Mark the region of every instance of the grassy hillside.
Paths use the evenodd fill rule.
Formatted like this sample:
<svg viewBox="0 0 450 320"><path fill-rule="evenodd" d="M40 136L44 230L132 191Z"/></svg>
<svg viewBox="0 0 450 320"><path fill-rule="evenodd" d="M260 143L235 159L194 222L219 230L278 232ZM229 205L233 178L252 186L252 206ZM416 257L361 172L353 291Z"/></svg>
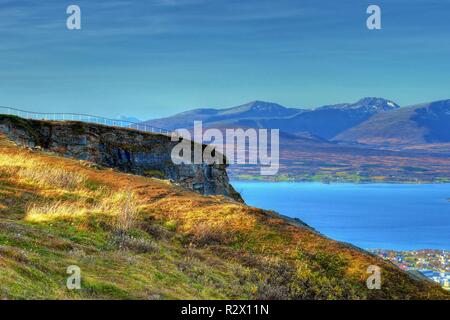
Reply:
<svg viewBox="0 0 450 320"><path fill-rule="evenodd" d="M285 299L448 298L448 294L433 284L414 280L393 266L367 253L325 238L306 227L292 225L273 213L239 204L220 197L205 197L170 184L166 181L129 175L97 167L91 164L17 147L0 136L0 299L232 299ZM365 285L368 265L379 265L382 269L382 290L368 290ZM66 289L66 268L71 265L80 266L82 273L82 289L73 291Z"/></svg>

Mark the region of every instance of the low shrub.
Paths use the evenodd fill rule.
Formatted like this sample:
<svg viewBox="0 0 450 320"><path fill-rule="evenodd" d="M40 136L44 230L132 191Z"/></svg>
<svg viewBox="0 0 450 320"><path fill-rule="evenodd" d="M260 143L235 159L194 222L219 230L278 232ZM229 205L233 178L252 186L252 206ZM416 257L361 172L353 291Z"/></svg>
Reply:
<svg viewBox="0 0 450 320"><path fill-rule="evenodd" d="M151 240L143 238L139 238L133 237L121 232L119 232L114 235L112 242L117 247L122 250L129 250L138 253L148 253L159 252L160 248L158 244Z"/></svg>

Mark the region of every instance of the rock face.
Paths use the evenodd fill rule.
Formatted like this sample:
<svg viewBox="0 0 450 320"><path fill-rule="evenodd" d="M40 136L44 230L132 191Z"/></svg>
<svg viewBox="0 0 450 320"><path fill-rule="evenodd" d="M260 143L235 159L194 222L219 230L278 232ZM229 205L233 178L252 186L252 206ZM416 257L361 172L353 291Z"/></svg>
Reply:
<svg viewBox="0 0 450 320"><path fill-rule="evenodd" d="M223 195L242 202L242 198L233 188L230 184L225 165L190 164L176 165L171 160L171 149L178 143L171 141L170 137L164 135L140 132L135 130L78 122L56 122L33 120L27 120L17 117L0 115L0 132L5 134L8 138L20 145L32 147L39 147L66 157L89 161L103 166L115 168L121 171L134 174L172 180L180 185L205 195Z"/></svg>

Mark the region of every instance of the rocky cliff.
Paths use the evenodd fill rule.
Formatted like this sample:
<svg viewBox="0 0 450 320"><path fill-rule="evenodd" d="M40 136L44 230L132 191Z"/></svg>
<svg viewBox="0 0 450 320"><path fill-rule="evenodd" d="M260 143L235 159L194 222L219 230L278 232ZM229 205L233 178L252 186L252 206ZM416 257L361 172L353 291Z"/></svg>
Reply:
<svg viewBox="0 0 450 320"><path fill-rule="evenodd" d="M33 120L27 120L12 116L0 115L0 131L17 144L34 148L38 147L68 157L92 162L102 166L115 168L121 171L139 175L156 177L170 180L204 195L224 195L238 201L243 200L230 184L226 170L226 165L209 165L205 164L175 165L171 159L171 151L177 142L172 142L170 138L164 135L140 132L135 130L78 122L60 122Z"/></svg>

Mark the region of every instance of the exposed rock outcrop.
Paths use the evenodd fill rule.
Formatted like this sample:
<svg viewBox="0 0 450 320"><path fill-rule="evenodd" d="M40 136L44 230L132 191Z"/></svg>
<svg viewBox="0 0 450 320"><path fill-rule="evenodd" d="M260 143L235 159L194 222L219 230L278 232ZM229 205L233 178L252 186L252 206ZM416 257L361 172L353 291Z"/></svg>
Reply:
<svg viewBox="0 0 450 320"><path fill-rule="evenodd" d="M157 134L140 132L135 130L78 122L60 122L33 120L27 120L13 116L0 115L0 131L17 144L32 147L40 147L46 150L54 152L60 155L93 162L102 166L115 168L121 171L146 176L169 179L183 186L205 195L224 195L238 201L242 201L241 197L230 184L225 165L190 164L176 165L171 161L171 151L177 142L172 142L169 136Z"/></svg>

